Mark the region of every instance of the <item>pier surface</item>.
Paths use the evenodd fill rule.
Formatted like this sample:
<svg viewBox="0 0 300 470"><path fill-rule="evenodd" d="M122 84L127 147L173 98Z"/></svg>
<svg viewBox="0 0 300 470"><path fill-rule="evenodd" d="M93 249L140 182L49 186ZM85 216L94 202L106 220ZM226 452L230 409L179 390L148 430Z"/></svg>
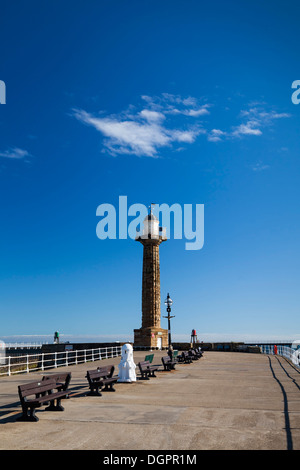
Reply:
<svg viewBox="0 0 300 470"><path fill-rule="evenodd" d="M37 409L38 422L19 422L15 420L22 413L16 386L20 384L40 380L43 375L42 371L26 374L17 374L0 378L0 450L7 450L202 450L300 450L300 371L283 357L231 352L205 352L203 358L190 364L178 364L175 371L169 372L159 371L156 378L141 380L130 384L116 383L116 393L103 392L102 397L84 396L88 391L86 371L100 366L115 364L117 374L120 357L59 368L60 372L69 371L73 374L70 385L70 398L62 401L65 410L61 412L46 412L43 407ZM166 352L155 351L153 363L161 365L161 358ZM134 352L134 360L136 364L146 356L144 352ZM53 369L45 373L57 371Z"/></svg>

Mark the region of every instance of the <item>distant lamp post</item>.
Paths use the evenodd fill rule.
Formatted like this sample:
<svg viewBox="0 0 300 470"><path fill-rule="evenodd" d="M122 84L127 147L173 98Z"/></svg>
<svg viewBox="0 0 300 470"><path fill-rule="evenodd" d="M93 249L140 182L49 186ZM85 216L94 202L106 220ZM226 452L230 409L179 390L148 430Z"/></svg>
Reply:
<svg viewBox="0 0 300 470"><path fill-rule="evenodd" d="M166 308L168 315L163 317L168 319L168 343L169 355L172 356L171 336L171 332L170 319L175 317L170 315L171 311L171 307L173 303L173 302L168 293L165 302L164 302L167 308Z"/></svg>
<svg viewBox="0 0 300 470"><path fill-rule="evenodd" d="M54 343L57 344L59 343L59 333L57 330L54 334Z"/></svg>

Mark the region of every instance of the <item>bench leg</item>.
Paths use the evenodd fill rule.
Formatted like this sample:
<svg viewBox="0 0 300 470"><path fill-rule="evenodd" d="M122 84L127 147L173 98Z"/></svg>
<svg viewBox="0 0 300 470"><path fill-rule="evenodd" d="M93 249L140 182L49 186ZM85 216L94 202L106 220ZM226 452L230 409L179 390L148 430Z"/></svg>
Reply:
<svg viewBox="0 0 300 470"><path fill-rule="evenodd" d="M23 411L22 415L18 418L15 420L20 421L35 422L39 421L39 418L36 416L34 407L30 407L30 414L28 414L28 407L27 407L23 409Z"/></svg>
<svg viewBox="0 0 300 470"><path fill-rule="evenodd" d="M61 405L61 398L57 399L57 403L56 405L54 404L55 400L51 400L49 406L45 408L45 411L64 411L63 405L62 407Z"/></svg>
<svg viewBox="0 0 300 470"><path fill-rule="evenodd" d="M113 388L113 384L109 384L104 386L106 387L102 390L105 391L114 392L116 391L114 387Z"/></svg>
<svg viewBox="0 0 300 470"><path fill-rule="evenodd" d="M149 374L147 373L143 373L141 379L144 380L150 380Z"/></svg>
<svg viewBox="0 0 300 470"><path fill-rule="evenodd" d="M100 392L98 387L96 388L91 388L89 392L85 395L90 396L102 396L102 393Z"/></svg>
<svg viewBox="0 0 300 470"><path fill-rule="evenodd" d="M68 387L67 385L63 385L63 386L57 388L58 391L64 391L66 392ZM63 399L69 399L70 397L71 396L67 395L63 397L61 398Z"/></svg>

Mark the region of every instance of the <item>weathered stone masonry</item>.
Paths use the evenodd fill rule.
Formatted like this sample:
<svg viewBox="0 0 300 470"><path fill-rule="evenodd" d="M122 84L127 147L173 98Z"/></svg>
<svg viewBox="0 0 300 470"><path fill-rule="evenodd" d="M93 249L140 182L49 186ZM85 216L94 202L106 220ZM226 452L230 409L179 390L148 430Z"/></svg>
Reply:
<svg viewBox="0 0 300 470"><path fill-rule="evenodd" d="M160 268L159 247L162 242L166 240L160 231L158 225L158 221L153 214L149 214L144 223L145 224L144 237L137 236L136 240L143 244L143 265L142 288L142 328L134 330L134 345L150 348L160 347L165 348L168 346L168 331L161 328L161 313L160 306L161 302L160 291ZM151 231L149 228L149 223L151 223Z"/></svg>

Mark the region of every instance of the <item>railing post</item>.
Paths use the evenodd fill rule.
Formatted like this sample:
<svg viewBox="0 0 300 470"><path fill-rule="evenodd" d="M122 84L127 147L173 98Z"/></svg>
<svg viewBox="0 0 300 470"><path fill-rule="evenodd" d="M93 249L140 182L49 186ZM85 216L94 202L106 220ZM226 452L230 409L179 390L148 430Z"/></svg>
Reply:
<svg viewBox="0 0 300 470"><path fill-rule="evenodd" d="M66 350L65 353L66 353L65 356L66 360L65 365L68 366L68 350Z"/></svg>
<svg viewBox="0 0 300 470"><path fill-rule="evenodd" d="M8 359L8 376L12 375L11 374L11 356L9 356Z"/></svg>
<svg viewBox="0 0 300 470"><path fill-rule="evenodd" d="M84 363L86 363L86 349L84 349Z"/></svg>
<svg viewBox="0 0 300 470"><path fill-rule="evenodd" d="M92 361L94 361L94 349L92 349Z"/></svg>
<svg viewBox="0 0 300 470"><path fill-rule="evenodd" d="M44 353L42 353L41 356L42 356L41 361L41 369L43 372L44 368Z"/></svg>
<svg viewBox="0 0 300 470"><path fill-rule="evenodd" d="M27 367L26 370L28 374L29 372L29 355L27 354L26 359L26 363Z"/></svg>
<svg viewBox="0 0 300 470"><path fill-rule="evenodd" d="M78 361L77 360L77 348L75 351L75 363L77 366Z"/></svg>

